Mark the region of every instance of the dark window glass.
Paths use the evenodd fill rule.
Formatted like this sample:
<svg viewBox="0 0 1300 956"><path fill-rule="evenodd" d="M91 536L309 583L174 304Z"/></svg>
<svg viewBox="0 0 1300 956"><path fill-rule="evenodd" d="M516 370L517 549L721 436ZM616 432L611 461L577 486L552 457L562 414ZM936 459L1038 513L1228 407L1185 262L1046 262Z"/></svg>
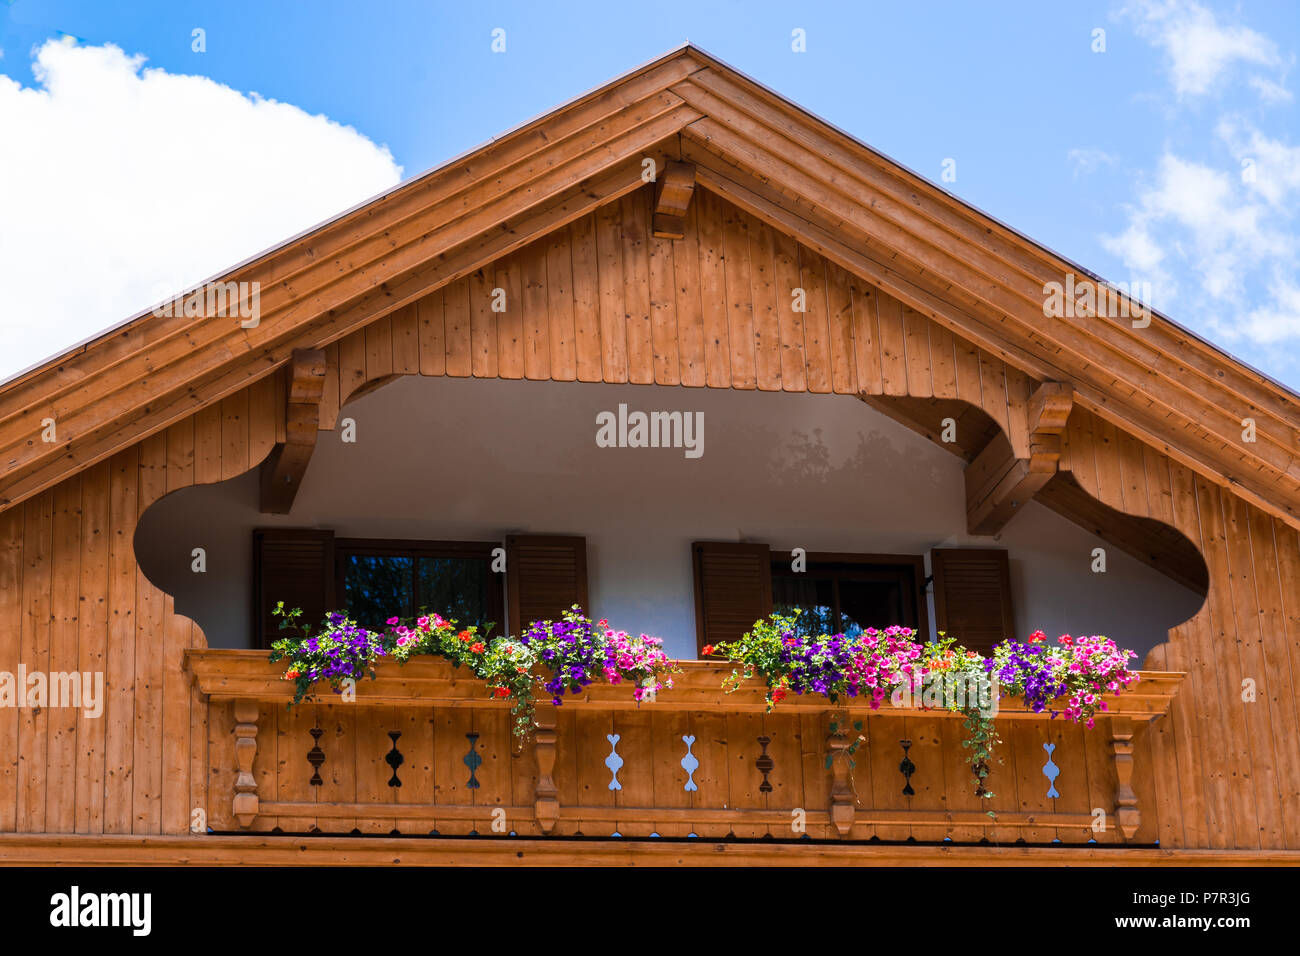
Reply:
<svg viewBox="0 0 1300 956"><path fill-rule="evenodd" d="M342 556L344 573L343 590L345 606L356 621L371 630L383 630L385 620L393 615L410 616L412 606L411 593L413 558L408 556L359 554L346 554Z"/></svg>
<svg viewBox="0 0 1300 956"><path fill-rule="evenodd" d="M918 609L916 571L914 565L878 563L874 561L809 561L805 572L792 571L787 561L773 563L773 608L782 614L801 609L799 629L804 634L843 634L855 637L868 627L904 626L919 629L921 625Z"/></svg>
<svg viewBox="0 0 1300 956"><path fill-rule="evenodd" d="M490 620L488 604L489 586L493 576L486 561L482 559L439 557L421 557L418 562L416 608L422 611L434 611L456 620L463 626L476 624L482 627Z"/></svg>
<svg viewBox="0 0 1300 956"><path fill-rule="evenodd" d="M372 630L383 630L389 617L411 618L422 612L436 612L459 622L463 626L499 623L501 616L501 580L490 569L490 552L494 544L344 540L337 541L340 592L345 607L357 622Z"/></svg>

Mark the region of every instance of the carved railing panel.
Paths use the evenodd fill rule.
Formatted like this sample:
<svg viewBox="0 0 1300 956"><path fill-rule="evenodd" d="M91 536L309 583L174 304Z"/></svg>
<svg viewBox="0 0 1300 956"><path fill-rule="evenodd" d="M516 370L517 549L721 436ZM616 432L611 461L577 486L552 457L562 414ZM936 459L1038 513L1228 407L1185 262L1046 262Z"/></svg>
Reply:
<svg viewBox="0 0 1300 956"><path fill-rule="evenodd" d="M706 689L712 665L690 666L677 691L639 708L608 699L571 699L559 708L539 703L538 730L522 745L512 736L510 709L467 681L444 680L437 661L383 670L374 695L348 702L330 695L286 709L287 688L268 664L243 652L205 651L190 654L209 728L207 800L210 824L217 832L254 832L560 836L821 839L1087 844L1132 842L1144 829L1142 738L1146 721L1160 714L1177 686L1177 675L1148 674L1134 695L1093 730L1004 707L996 723L1003 740L988 783L993 799L975 797L961 718L931 710L838 708L808 697L768 714L748 689L731 698Z"/></svg>

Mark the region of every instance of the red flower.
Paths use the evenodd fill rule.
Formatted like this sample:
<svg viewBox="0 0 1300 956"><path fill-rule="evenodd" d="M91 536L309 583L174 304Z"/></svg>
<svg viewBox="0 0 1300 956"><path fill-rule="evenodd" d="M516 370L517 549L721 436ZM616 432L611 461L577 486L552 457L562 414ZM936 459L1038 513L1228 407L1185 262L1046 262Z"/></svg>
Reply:
<svg viewBox="0 0 1300 956"><path fill-rule="evenodd" d="M481 642L477 642L472 644L470 648L471 652L476 653L484 653L485 647Z"/></svg>
<svg viewBox="0 0 1300 956"><path fill-rule="evenodd" d="M284 679L288 680L297 678L299 676L299 672L296 670L290 670L284 675Z"/></svg>
<svg viewBox="0 0 1300 956"><path fill-rule="evenodd" d="M1068 635L1061 635L1058 639L1061 644L1068 646L1072 644L1072 636Z"/></svg>
<svg viewBox="0 0 1300 956"><path fill-rule="evenodd" d="M778 688L772 692L772 700L775 702L779 702L786 697L787 693L784 689Z"/></svg>
<svg viewBox="0 0 1300 956"><path fill-rule="evenodd" d="M1028 639L1030 643L1037 643L1045 640L1047 635L1041 630L1037 630L1031 634Z"/></svg>
<svg viewBox="0 0 1300 956"><path fill-rule="evenodd" d="M458 637L463 643L468 643L472 640L472 636L468 630L464 630L458 633Z"/></svg>
<svg viewBox="0 0 1300 956"><path fill-rule="evenodd" d="M710 644L706 644L702 649L702 655L707 657L714 653L714 646Z"/></svg>
<svg viewBox="0 0 1300 956"><path fill-rule="evenodd" d="M493 689L494 691L494 696L499 698L508 696L509 692L508 688L501 686Z"/></svg>

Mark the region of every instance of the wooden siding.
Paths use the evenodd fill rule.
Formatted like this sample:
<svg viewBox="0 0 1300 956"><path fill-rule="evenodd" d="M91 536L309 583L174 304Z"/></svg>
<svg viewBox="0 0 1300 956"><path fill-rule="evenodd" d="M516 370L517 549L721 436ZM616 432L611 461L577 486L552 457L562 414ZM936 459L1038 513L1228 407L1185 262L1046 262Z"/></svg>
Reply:
<svg viewBox="0 0 1300 956"><path fill-rule="evenodd" d="M400 374L599 381L960 400L982 409L1023 450L1022 409L1035 382L1030 376L928 319L756 218L698 188L683 240L654 239L649 233L649 189L636 190L332 344L321 421L332 428L347 398ZM207 748L231 728L190 723L198 701L180 666L183 649L204 646L204 637L140 571L131 546L139 514L169 490L231 478L257 465L284 434L282 383L270 375L0 514L0 667L105 670L107 702L101 721L54 710L0 709L0 832L183 833L206 788ZM1168 523L1198 545L1210 569L1210 594L1202 610L1149 655L1145 667L1189 672L1171 713L1137 736L1136 758L1153 792L1138 794L1146 810L1137 840L1175 848L1300 849L1300 742L1295 676L1300 677L1300 547L1295 529L1080 408L1071 418L1062 461L1086 491L1115 509ZM1089 737L1088 767L1106 761L1104 739ZM505 288L506 312L484 309L484 294ZM790 310L793 288L805 289L808 311ZM1256 701L1243 701L1244 679L1254 681Z"/></svg>
<svg viewBox="0 0 1300 956"><path fill-rule="evenodd" d="M275 378L267 378L0 515L0 669L15 670L20 661L31 671L103 671L105 706L99 719L72 708L0 709L0 831L105 834L183 833L188 829L192 809L204 805L190 785L201 787L207 764L207 734L192 732L191 706L198 706L183 660L185 649L207 646L200 628L174 612L173 599L153 585L138 568L133 547L137 520L163 494L194 484L216 482L244 473L267 456L284 423Z"/></svg>

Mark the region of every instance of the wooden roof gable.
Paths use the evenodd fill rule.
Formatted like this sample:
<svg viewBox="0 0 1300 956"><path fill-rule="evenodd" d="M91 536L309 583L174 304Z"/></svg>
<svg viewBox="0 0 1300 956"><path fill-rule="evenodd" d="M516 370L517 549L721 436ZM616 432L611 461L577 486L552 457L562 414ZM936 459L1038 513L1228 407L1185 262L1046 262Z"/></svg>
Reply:
<svg viewBox="0 0 1300 956"><path fill-rule="evenodd" d="M643 160L693 162L698 183L1036 379L1071 384L1077 404L1300 528L1300 398L1161 316L1139 329L1127 318L1044 315L1046 284L1091 276L695 48L688 45L256 258L216 280L260 283L260 322L247 329L236 319L141 316L0 386L0 509L20 501L254 382L287 363L296 349L321 348L642 186ZM41 440L47 419L56 422L56 441ZM1245 419L1254 419L1254 441L1244 441Z"/></svg>

